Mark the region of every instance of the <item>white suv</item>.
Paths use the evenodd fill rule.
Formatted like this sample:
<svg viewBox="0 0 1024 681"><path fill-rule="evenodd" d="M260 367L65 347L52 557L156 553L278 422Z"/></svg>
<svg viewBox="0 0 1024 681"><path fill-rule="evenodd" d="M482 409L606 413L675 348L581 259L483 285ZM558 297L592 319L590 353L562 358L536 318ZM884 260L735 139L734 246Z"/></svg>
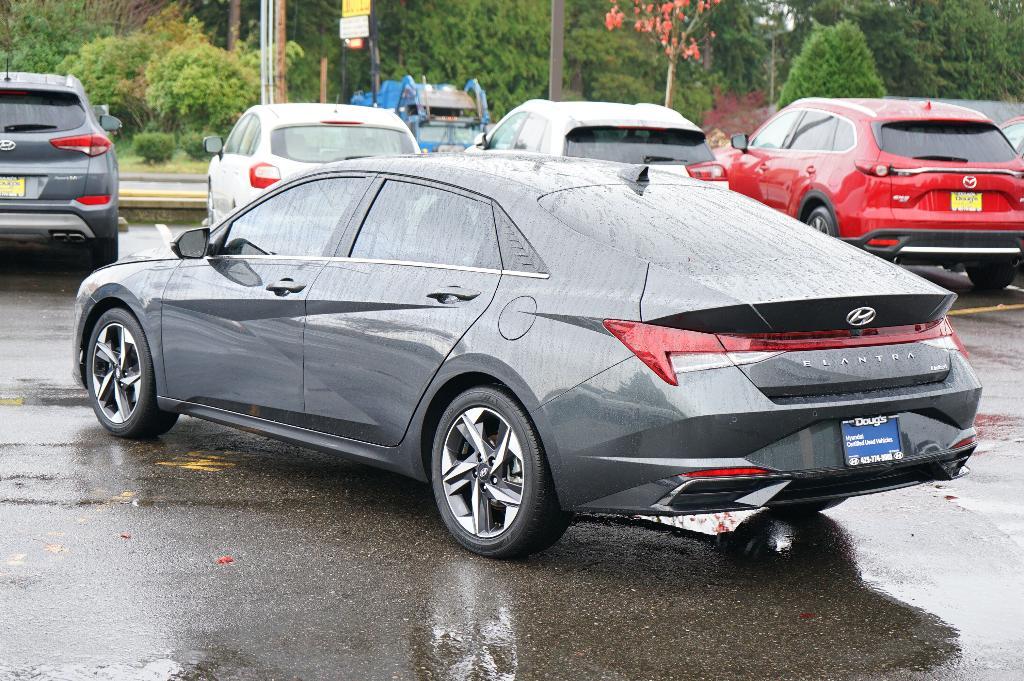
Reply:
<svg viewBox="0 0 1024 681"><path fill-rule="evenodd" d="M661 164L685 169L692 177L726 184L724 169L719 165L707 144L704 131L674 110L655 104L628 104L597 102L554 102L547 100L530 100L509 112L490 133L479 135L469 152L507 152L516 151L535 152L558 156L585 157L636 164Z"/></svg>
<svg viewBox="0 0 1024 681"><path fill-rule="evenodd" d="M224 142L219 136L204 138L205 150L213 155L208 170L208 201L209 225L213 224L284 177L324 163L360 157L419 153L417 142L406 124L392 111L359 106L297 103L253 106L242 115Z"/></svg>

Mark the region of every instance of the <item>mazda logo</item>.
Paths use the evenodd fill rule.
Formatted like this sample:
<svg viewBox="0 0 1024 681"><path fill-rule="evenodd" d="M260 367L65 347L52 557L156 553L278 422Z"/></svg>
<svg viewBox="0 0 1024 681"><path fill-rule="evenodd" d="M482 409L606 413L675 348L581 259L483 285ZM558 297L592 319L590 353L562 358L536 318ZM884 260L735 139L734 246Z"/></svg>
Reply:
<svg viewBox="0 0 1024 681"><path fill-rule="evenodd" d="M874 320L876 316L876 312L874 308L868 307L860 307L850 311L846 317L847 322L852 326L865 326Z"/></svg>
<svg viewBox="0 0 1024 681"><path fill-rule="evenodd" d="M11 140L0 140L0 151L5 152L14 150L17 146L15 142Z"/></svg>
<svg viewBox="0 0 1024 681"><path fill-rule="evenodd" d="M977 178L974 176L965 176L963 179L963 184L965 188L970 189L974 189L977 185Z"/></svg>

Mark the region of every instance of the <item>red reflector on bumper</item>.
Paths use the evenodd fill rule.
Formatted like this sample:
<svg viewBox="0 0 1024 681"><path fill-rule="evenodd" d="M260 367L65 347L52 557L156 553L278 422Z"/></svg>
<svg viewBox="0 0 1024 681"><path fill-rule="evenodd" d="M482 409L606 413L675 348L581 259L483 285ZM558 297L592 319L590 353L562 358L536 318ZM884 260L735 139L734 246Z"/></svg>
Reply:
<svg viewBox="0 0 1024 681"><path fill-rule="evenodd" d="M748 467L746 468L723 468L711 469L689 472L680 475L691 478L716 477L740 477L766 475L772 473L769 470L755 467Z"/></svg>
<svg viewBox="0 0 1024 681"><path fill-rule="evenodd" d="M89 195L87 196L82 196L75 199L75 201L84 205L105 205L110 202L111 196L109 195Z"/></svg>
<svg viewBox="0 0 1024 681"><path fill-rule="evenodd" d="M951 449L957 449L968 446L977 442L977 435L973 435L959 441L952 445Z"/></svg>
<svg viewBox="0 0 1024 681"><path fill-rule="evenodd" d="M899 244L899 240L897 239L873 238L875 239L871 239L867 242L867 246L876 247L888 247L895 246Z"/></svg>

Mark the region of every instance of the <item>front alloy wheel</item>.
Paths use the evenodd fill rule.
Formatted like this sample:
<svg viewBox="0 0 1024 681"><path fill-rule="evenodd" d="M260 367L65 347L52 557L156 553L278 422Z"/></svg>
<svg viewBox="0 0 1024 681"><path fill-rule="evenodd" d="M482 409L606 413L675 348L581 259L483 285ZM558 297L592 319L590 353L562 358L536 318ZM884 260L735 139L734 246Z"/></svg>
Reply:
<svg viewBox="0 0 1024 681"><path fill-rule="evenodd" d="M108 323L99 333L93 348L92 377L94 394L99 407L112 424L124 424L135 411L139 398L139 382L142 376L140 359L137 344L131 333L121 323Z"/></svg>
<svg viewBox="0 0 1024 681"><path fill-rule="evenodd" d="M495 537L506 531L514 521L521 507L524 482L524 469L520 443L506 420L493 410L475 406L463 412L451 427L445 440L441 464L442 482L448 507L462 528L476 537L487 538Z"/></svg>

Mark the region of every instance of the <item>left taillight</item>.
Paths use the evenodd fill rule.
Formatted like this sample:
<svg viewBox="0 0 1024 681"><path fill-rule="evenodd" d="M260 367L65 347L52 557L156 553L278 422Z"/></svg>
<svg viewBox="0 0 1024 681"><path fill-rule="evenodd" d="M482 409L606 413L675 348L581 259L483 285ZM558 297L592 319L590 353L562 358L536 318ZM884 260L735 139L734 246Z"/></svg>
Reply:
<svg viewBox="0 0 1024 681"><path fill-rule="evenodd" d="M50 144L57 149L79 152L91 157L100 155L107 152L111 148L112 144L110 140L105 136L100 134L88 134L50 139Z"/></svg>
<svg viewBox="0 0 1024 681"><path fill-rule="evenodd" d="M724 166L716 162L704 162L686 166L691 177L698 179L709 181L718 181L727 180L727 173Z"/></svg>
<svg viewBox="0 0 1024 681"><path fill-rule="evenodd" d="M250 167L249 172L250 185L254 188L261 189L268 187L279 181L281 177L280 171L277 167L265 162L259 162Z"/></svg>

